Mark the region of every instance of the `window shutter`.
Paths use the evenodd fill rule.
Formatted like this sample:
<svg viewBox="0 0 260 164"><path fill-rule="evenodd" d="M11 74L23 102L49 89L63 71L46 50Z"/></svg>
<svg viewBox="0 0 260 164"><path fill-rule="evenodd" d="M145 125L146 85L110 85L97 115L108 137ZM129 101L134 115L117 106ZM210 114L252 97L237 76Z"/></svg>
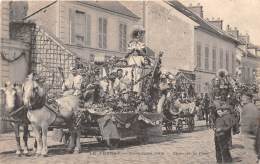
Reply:
<svg viewBox="0 0 260 164"><path fill-rule="evenodd" d="M91 16L90 15L86 15L86 45L89 45L90 47L91 43Z"/></svg>
<svg viewBox="0 0 260 164"><path fill-rule="evenodd" d="M122 51L122 24L120 24L119 27L119 51Z"/></svg>
<svg viewBox="0 0 260 164"><path fill-rule="evenodd" d="M105 48L106 50L107 46L107 19L103 19L103 48Z"/></svg>
<svg viewBox="0 0 260 164"><path fill-rule="evenodd" d="M226 69L229 73L229 53L230 52L226 51Z"/></svg>
<svg viewBox="0 0 260 164"><path fill-rule="evenodd" d="M102 48L102 18L99 18L99 30L98 35L99 41L98 39L99 48Z"/></svg>
<svg viewBox="0 0 260 164"><path fill-rule="evenodd" d="M123 50L126 51L127 37L127 25L124 25L124 31L123 38L124 36L123 43Z"/></svg>
<svg viewBox="0 0 260 164"><path fill-rule="evenodd" d="M70 21L69 25L70 39L70 44L76 43L75 42L75 11L72 9L70 9L69 12L69 23Z"/></svg>

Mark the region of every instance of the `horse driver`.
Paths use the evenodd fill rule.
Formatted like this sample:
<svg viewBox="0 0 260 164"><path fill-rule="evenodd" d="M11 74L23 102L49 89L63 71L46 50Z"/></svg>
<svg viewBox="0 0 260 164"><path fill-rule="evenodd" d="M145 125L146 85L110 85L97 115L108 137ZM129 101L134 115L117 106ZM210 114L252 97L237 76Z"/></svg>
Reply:
<svg viewBox="0 0 260 164"><path fill-rule="evenodd" d="M64 94L65 95L69 95L74 94L72 95L79 96L81 93L81 86L83 81L83 77L79 74L79 69L74 68L76 67L71 67L70 69L70 73L67 79L66 78L62 86L62 90L65 91Z"/></svg>

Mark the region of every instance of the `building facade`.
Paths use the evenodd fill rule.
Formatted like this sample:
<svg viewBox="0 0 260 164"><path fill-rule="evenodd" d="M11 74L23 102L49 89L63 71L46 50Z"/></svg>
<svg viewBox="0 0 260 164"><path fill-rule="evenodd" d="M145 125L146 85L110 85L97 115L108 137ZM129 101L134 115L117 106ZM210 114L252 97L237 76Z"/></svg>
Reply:
<svg viewBox="0 0 260 164"><path fill-rule="evenodd" d="M131 34L135 25L139 18L134 14L118 2L116 1L107 2L103 1L53 1L55 2L45 1L37 2L29 1L27 19L36 22L36 24L40 25L51 33L53 33L59 39L69 48L76 53L79 57L91 60L94 58L104 58L112 56L125 56L127 49L127 44L131 39Z"/></svg>
<svg viewBox="0 0 260 164"><path fill-rule="evenodd" d="M236 39L238 39L240 44L237 46L236 51L236 55L238 59L237 69L239 72L239 78L240 82L245 83L254 83L256 79L256 72L257 68L260 64L260 58L258 55L258 46L255 45L250 42L250 36L247 34L244 35L240 33L238 29L236 28L237 27L233 28L228 25L227 29L226 31L233 35Z"/></svg>
<svg viewBox="0 0 260 164"><path fill-rule="evenodd" d="M196 76L197 92L202 93L208 92L208 85L210 81L216 74L219 69L223 69L227 70L230 75L235 75L236 61L235 63L236 57L236 43L231 40L227 40L222 38L215 34L211 33L199 28L198 28L196 29L195 30L195 44L196 44L195 48L197 65L196 72Z"/></svg>
<svg viewBox="0 0 260 164"><path fill-rule="evenodd" d="M184 15L192 20L198 24L194 28L194 51L193 55L194 55L195 66L194 70L196 77L195 84L197 93L205 93L209 92L209 85L211 81L216 75L217 71L220 69L224 69L228 71L230 75L235 75L236 61L236 46L238 45L239 41L235 38L224 31L222 27L223 21L219 19L215 20L208 20L204 19L203 12L203 7L199 4L192 6L187 7L177 1L171 1L172 6Z"/></svg>
<svg viewBox="0 0 260 164"><path fill-rule="evenodd" d="M134 13L140 17L138 24L143 26L146 32L145 37L146 46L148 47L149 53L153 54L158 55L160 51L165 52L162 58L163 66L162 68L175 74L178 70L193 71L195 66L194 49L194 28L196 24L195 22L191 20L171 6L168 2L164 1L122 1L121 3Z"/></svg>
<svg viewBox="0 0 260 164"><path fill-rule="evenodd" d="M23 6L26 10L26 5L22 2L17 2L15 3L11 1L1 1L0 8L0 13L1 17L0 22L0 38L1 36L0 51L1 55L0 60L0 87L4 87L5 82L9 81L13 83L22 83L27 75L28 71L29 49L29 44L19 40L13 40L10 36L11 31L10 24L18 19L23 13L21 12L17 13L14 12L17 7L17 3L19 3L18 7L19 6ZM5 111L4 106L5 108L5 98L3 93L1 91L0 100L0 118ZM0 121L0 133L6 131L9 127L6 121Z"/></svg>

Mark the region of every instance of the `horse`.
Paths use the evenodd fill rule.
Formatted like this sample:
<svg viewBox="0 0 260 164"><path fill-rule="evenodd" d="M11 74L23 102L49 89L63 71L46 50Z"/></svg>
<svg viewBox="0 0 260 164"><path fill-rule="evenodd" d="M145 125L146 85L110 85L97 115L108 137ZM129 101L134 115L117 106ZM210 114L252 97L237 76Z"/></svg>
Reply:
<svg viewBox="0 0 260 164"><path fill-rule="evenodd" d="M188 102L184 103L180 101L182 100L178 99L175 99L177 100L174 102L174 107L178 109L178 111L183 113L184 115L187 114L194 114L198 111L197 110L195 102Z"/></svg>
<svg viewBox="0 0 260 164"><path fill-rule="evenodd" d="M39 157L39 155L47 156L48 152L47 139L47 135L48 129L51 125L59 127L64 127L64 126L68 127L71 133L71 141L69 146L71 150L74 148L74 153L80 153L80 131L78 128L74 128L73 120L75 111L78 111L79 99L78 97L71 94L66 94L62 97L56 100L59 107L59 111L57 112L50 107L51 106L46 105L46 91L42 83L33 79L33 75L29 75L23 85L23 100L24 104L28 109L27 116L29 120L34 131L37 143L37 148L36 153ZM76 141L76 147L75 144L75 139Z"/></svg>
<svg viewBox="0 0 260 164"><path fill-rule="evenodd" d="M22 152L22 150L20 142L20 128L22 125L23 129L23 136L24 146L23 153L24 155L28 155L28 144L27 144L29 133L28 126L29 122L26 116L26 112L23 107L24 107L22 99L22 88L20 85L16 84L11 85L11 83L6 83L4 88L1 88L1 89L5 95L5 100L6 100L5 104L5 108L7 111L15 121L11 124L13 125L16 139L16 143L17 147L16 154L19 156L21 156Z"/></svg>

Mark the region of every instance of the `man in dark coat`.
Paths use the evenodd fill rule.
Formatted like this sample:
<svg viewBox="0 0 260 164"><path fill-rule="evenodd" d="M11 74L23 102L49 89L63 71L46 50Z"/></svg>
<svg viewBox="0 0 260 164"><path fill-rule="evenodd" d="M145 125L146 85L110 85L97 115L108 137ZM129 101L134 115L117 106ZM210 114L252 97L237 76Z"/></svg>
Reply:
<svg viewBox="0 0 260 164"><path fill-rule="evenodd" d="M228 109L229 108L224 105L222 105L218 108L217 109L217 117L215 123L215 133L214 137L215 141L216 159L218 163L221 163L232 162L232 158L230 152L229 145L230 137L229 132L232 126L231 118L227 111Z"/></svg>

